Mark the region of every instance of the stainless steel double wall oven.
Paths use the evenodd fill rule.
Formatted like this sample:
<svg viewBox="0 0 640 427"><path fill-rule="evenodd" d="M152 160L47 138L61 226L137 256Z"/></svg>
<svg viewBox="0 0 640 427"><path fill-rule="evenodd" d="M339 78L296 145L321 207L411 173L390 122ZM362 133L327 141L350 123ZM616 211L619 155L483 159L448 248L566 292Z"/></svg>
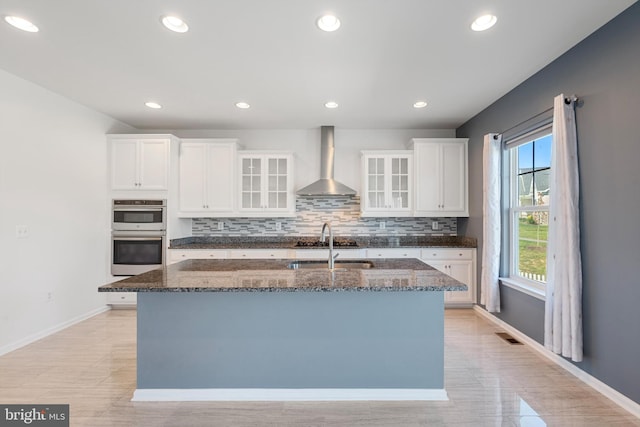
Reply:
<svg viewBox="0 0 640 427"><path fill-rule="evenodd" d="M165 264L166 250L166 200L129 200L115 199L112 205L112 255L111 274L115 276L127 276L139 274L157 268L161 267Z"/></svg>

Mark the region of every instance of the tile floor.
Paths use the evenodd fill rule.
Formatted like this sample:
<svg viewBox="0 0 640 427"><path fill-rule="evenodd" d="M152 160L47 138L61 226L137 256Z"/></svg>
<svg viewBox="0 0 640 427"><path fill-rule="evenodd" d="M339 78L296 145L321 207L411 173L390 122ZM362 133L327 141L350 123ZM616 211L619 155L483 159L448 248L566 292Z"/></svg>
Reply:
<svg viewBox="0 0 640 427"><path fill-rule="evenodd" d="M135 310L113 310L94 317L35 343L0 357L0 403L70 403L71 426L297 426L471 426L640 426L640 421L574 377L523 345L511 345L495 335L499 329L470 310L446 310L445 321L445 384L450 400L443 402L262 402L242 403L196 402L167 403L130 402L135 386Z"/></svg>

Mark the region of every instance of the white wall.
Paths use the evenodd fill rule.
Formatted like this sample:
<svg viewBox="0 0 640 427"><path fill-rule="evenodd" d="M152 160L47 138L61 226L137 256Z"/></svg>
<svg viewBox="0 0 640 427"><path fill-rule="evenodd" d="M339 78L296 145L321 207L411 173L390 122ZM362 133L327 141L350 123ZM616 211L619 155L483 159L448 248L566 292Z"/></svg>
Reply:
<svg viewBox="0 0 640 427"><path fill-rule="evenodd" d="M320 170L320 128L314 129L256 130L154 130L153 133L170 133L182 138L209 138L222 137L238 138L243 150L278 150L293 151L295 155L295 190L302 188L319 178ZM360 151L365 150L390 149L406 149L412 137L455 137L455 129L433 130L421 129L397 130L345 129L335 128L335 179L359 192L360 188Z"/></svg>
<svg viewBox="0 0 640 427"><path fill-rule="evenodd" d="M109 132L126 132L132 129L112 119L26 81L0 70L0 349L0 355L47 332L104 307L104 296L97 293L97 287L106 282L108 267L109 208L107 194L107 153L105 134ZM17 225L27 226L29 237L22 239L16 237Z"/></svg>

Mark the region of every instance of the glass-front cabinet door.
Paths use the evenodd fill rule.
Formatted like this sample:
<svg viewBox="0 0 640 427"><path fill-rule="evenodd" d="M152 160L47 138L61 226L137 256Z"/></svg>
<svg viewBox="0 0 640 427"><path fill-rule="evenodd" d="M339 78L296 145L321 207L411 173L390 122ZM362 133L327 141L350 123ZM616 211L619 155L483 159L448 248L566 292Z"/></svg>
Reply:
<svg viewBox="0 0 640 427"><path fill-rule="evenodd" d="M269 209L286 209L288 205L288 164L288 158L267 158L268 167L267 170L268 177L267 192L267 203L266 207Z"/></svg>
<svg viewBox="0 0 640 427"><path fill-rule="evenodd" d="M391 152L382 151L378 152L363 151L363 199L361 203L362 216L411 216L411 185L412 177L411 173L412 157L411 152L404 151L400 152L395 151Z"/></svg>
<svg viewBox="0 0 640 427"><path fill-rule="evenodd" d="M396 157L390 159L391 163L391 198L390 202L392 209L409 209L409 158L405 157Z"/></svg>
<svg viewBox="0 0 640 427"><path fill-rule="evenodd" d="M241 197L240 210L246 213L255 213L251 216L291 216L295 214L295 200L293 192L292 165L293 160L291 154L272 154L246 153L239 154L241 175Z"/></svg>
<svg viewBox="0 0 640 427"><path fill-rule="evenodd" d="M242 188L241 203L242 209L259 209L263 208L262 197L262 159L258 157L257 158L247 157L241 159L241 183Z"/></svg>
<svg viewBox="0 0 640 427"><path fill-rule="evenodd" d="M368 170L367 171L367 177L368 187L366 193L368 207L373 209L380 208L385 208L386 203L385 184L385 161L384 157L371 157L367 159Z"/></svg>

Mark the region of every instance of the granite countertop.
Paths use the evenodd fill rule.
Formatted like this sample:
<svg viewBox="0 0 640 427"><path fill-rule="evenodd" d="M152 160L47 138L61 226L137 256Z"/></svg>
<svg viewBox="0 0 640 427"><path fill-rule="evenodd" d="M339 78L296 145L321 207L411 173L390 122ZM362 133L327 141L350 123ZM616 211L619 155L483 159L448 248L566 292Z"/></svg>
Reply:
<svg viewBox="0 0 640 427"><path fill-rule="evenodd" d="M304 236L284 237L213 237L195 236L171 240L169 249L191 250L196 249L320 249L323 247L301 247L295 245L299 242L319 242L319 237ZM336 246L335 249L392 248L432 247L451 248L477 248L477 242L475 238L460 236L395 236L373 237L345 237L341 236L333 238L335 243L350 241L355 241L358 246Z"/></svg>
<svg viewBox="0 0 640 427"><path fill-rule="evenodd" d="M98 288L99 292L294 292L298 291L317 292L356 291L459 291L468 290L466 285L424 263L414 259L377 259L373 260L356 260L356 262L370 261L374 264L372 269L336 269L332 272L325 268L303 269L293 270L286 267L293 260L188 260L115 282Z"/></svg>

